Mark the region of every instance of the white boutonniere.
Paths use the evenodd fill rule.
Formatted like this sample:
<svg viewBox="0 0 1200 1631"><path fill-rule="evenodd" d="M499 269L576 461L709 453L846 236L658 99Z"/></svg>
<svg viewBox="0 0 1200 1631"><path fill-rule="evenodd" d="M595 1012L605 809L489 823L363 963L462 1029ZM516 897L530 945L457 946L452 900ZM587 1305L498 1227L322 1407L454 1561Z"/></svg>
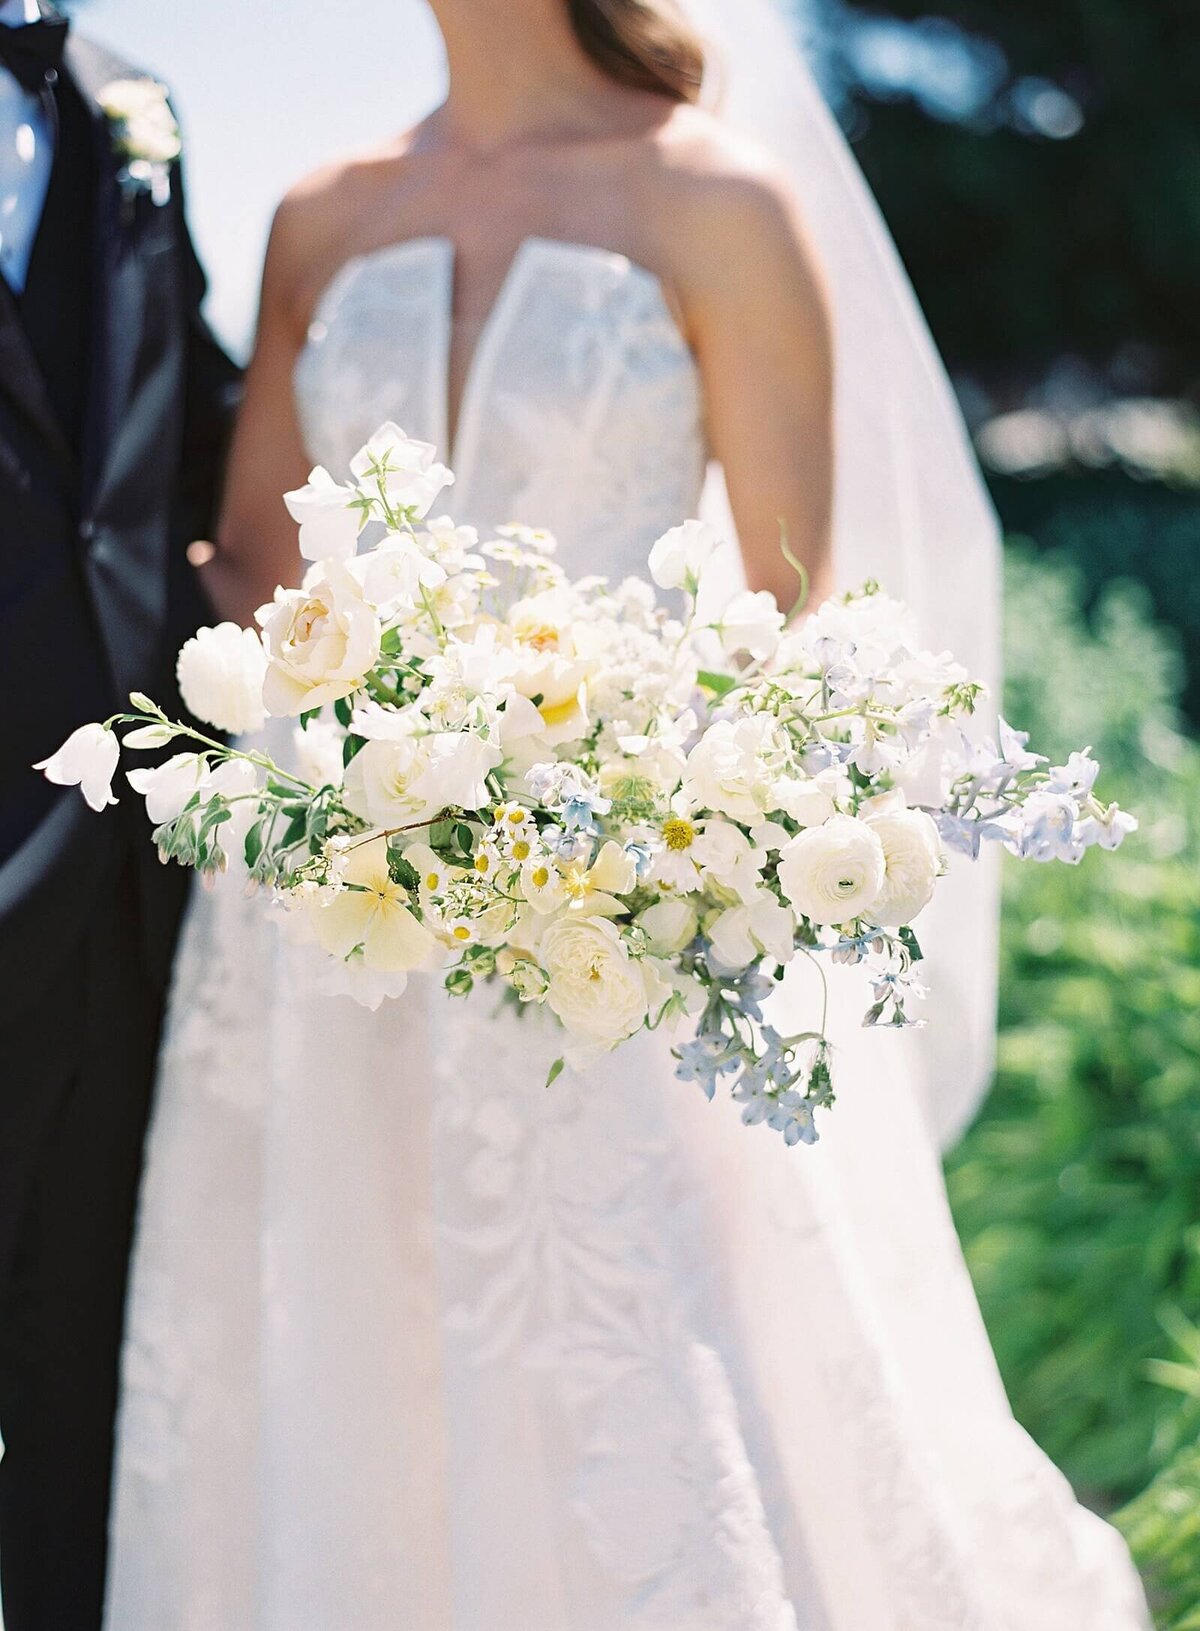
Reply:
<svg viewBox="0 0 1200 1631"><path fill-rule="evenodd" d="M113 80L100 91L98 101L110 124L115 153L125 161L117 179L128 199L146 191L157 206L166 204L170 195L170 169L181 153L180 131L169 104L167 88L154 80L144 78Z"/></svg>

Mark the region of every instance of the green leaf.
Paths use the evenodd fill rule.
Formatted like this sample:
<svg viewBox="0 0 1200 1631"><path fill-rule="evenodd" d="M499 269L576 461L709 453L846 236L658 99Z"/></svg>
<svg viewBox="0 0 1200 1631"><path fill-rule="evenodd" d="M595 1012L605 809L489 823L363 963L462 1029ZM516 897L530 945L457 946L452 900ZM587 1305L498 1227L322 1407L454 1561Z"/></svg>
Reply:
<svg viewBox="0 0 1200 1631"><path fill-rule="evenodd" d="M565 1061L561 1056L554 1061L549 1070L545 1085L547 1089L552 1086L561 1075L565 1068Z"/></svg>
<svg viewBox="0 0 1200 1631"><path fill-rule="evenodd" d="M736 685L738 680L733 676L720 674L714 671L700 670L697 677L699 684L719 697L726 696Z"/></svg>
<svg viewBox="0 0 1200 1631"><path fill-rule="evenodd" d="M353 711L351 701L347 698L341 698L334 702L334 711L336 719L346 728L350 725Z"/></svg>
<svg viewBox="0 0 1200 1631"><path fill-rule="evenodd" d="M252 825L246 835L244 843L244 857L248 869L253 870L262 854L264 843L264 822L260 820Z"/></svg>

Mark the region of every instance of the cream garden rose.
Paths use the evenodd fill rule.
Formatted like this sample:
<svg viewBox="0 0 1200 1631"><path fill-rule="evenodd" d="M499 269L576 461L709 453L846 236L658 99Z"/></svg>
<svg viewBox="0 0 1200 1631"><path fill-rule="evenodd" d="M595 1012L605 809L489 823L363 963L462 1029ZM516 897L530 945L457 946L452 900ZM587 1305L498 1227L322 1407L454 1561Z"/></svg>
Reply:
<svg viewBox="0 0 1200 1631"><path fill-rule="evenodd" d="M378 659L382 630L377 614L364 598L358 583L343 564L330 560L311 568L300 590L277 589L274 601L258 613L269 661L263 692L264 704L271 715L293 717L349 696L358 689Z"/></svg>
<svg viewBox="0 0 1200 1631"><path fill-rule="evenodd" d="M568 911L548 925L540 938L539 961L548 981L545 1000L575 1040L607 1050L635 1033L642 1026L653 1003L665 1001L670 992L649 961L629 956L620 928L606 917Z"/></svg>
<svg viewBox="0 0 1200 1631"><path fill-rule="evenodd" d="M820 826L807 829L792 838L780 853L778 873L782 892L797 912L819 925L847 923L869 911L881 894L886 876L885 852L880 837L869 824L851 816L835 815Z"/></svg>

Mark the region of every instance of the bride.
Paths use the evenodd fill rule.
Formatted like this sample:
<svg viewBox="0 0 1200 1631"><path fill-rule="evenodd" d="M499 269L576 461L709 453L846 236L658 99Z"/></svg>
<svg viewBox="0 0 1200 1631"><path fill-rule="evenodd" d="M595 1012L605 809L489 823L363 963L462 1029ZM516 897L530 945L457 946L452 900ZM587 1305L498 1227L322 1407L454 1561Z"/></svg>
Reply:
<svg viewBox="0 0 1200 1631"><path fill-rule="evenodd" d="M429 981L372 1014L314 988L305 967L234 889L197 897L181 954L148 1160L130 1305L109 1606L114 1631L1121 1631L1146 1625L1143 1596L1117 1535L1083 1509L1010 1417L947 1211L931 1126L959 1124L986 1066L992 883L983 873L957 887L954 918L933 926L942 1003L922 1037L876 1038L841 1025L841 1101L817 1150L789 1150L674 1079L668 1044L646 1034L586 1076L544 1087L554 1039L480 995L454 1005ZM874 570L916 603L931 633L986 669L997 610L994 535L937 362L866 192L767 0L695 0L722 112L701 111L702 47L667 0L433 0L452 71L446 104L401 140L310 177L280 207L266 264L260 329L210 583L223 614L243 619L296 569L295 536L278 497L319 460L336 472L385 418L449 451L456 517L487 529L515 517L555 531L569 572L636 573L656 535L698 509L707 465L719 462L748 580L793 598L777 544L781 517L820 594ZM774 157L734 129L757 125Z"/></svg>

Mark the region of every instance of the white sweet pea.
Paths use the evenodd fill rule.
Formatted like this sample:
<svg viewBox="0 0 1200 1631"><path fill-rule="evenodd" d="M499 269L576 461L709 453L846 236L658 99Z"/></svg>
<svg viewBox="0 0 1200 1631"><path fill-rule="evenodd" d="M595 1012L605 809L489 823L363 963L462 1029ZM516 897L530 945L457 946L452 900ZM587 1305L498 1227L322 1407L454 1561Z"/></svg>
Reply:
<svg viewBox="0 0 1200 1631"><path fill-rule="evenodd" d="M651 951L660 958L677 956L695 937L699 922L695 907L679 896L665 896L640 913L636 921L646 935Z"/></svg>
<svg viewBox="0 0 1200 1631"><path fill-rule="evenodd" d="M885 854L879 837L868 824L851 816L835 815L822 825L805 830L792 839L780 854L778 877L784 895L796 911L818 925L846 923L868 911L879 896L885 880Z"/></svg>
<svg viewBox="0 0 1200 1631"><path fill-rule="evenodd" d="M343 746L346 734L333 720L311 719L305 728L297 727L293 734L296 772L313 787L331 786L340 788L343 778Z"/></svg>
<svg viewBox="0 0 1200 1631"><path fill-rule="evenodd" d="M260 636L256 630L244 629L230 621L211 628L203 628L183 645L177 660L176 674L183 701L192 714L228 734L239 735L260 730L266 721L262 694L268 660Z"/></svg>
<svg viewBox="0 0 1200 1631"><path fill-rule="evenodd" d="M700 868L702 877L732 891L745 901L755 898L767 855L756 850L739 827L727 821L710 819L700 827L690 849L691 857Z"/></svg>
<svg viewBox="0 0 1200 1631"><path fill-rule="evenodd" d="M348 560L356 554L358 537L363 525L362 509L351 507L359 497L355 486L337 483L324 467L317 466L310 472L306 486L284 494L284 501L290 515L300 525L299 544L301 556L311 562L333 559Z"/></svg>
<svg viewBox="0 0 1200 1631"><path fill-rule="evenodd" d="M837 812L832 789L837 775L831 777L827 771L816 778L800 777L781 777L774 783L774 796L777 808L803 827L819 826Z"/></svg>
<svg viewBox="0 0 1200 1631"><path fill-rule="evenodd" d="M207 765L204 756L193 752L184 752L173 756L158 766L137 769L127 773L127 779L132 789L145 799L147 816L153 825L158 826L176 819L194 794L200 793L207 774Z"/></svg>
<svg viewBox="0 0 1200 1631"><path fill-rule="evenodd" d="M410 437L390 420L377 431L351 461L350 468L361 490L372 495L382 486L391 505L411 511L419 520L426 516L441 492L454 481L452 471L436 462L436 447Z"/></svg>
<svg viewBox="0 0 1200 1631"><path fill-rule="evenodd" d="M747 590L735 595L713 625L717 632L726 655L732 656L745 652L758 661L772 656L778 647L785 619L778 607L774 595L767 591L752 592Z"/></svg>
<svg viewBox="0 0 1200 1631"><path fill-rule="evenodd" d="M890 801L879 813L868 813L864 819L883 845L886 875L881 890L867 912L872 922L884 927L897 927L909 924L931 900L942 866L942 849L936 826L926 812L904 808L898 801Z"/></svg>
<svg viewBox="0 0 1200 1631"><path fill-rule="evenodd" d="M666 532L653 546L647 560L653 581L662 589L684 589L695 595L703 568L720 546L720 539L711 527L698 520L690 520Z"/></svg>
<svg viewBox="0 0 1200 1631"><path fill-rule="evenodd" d="M345 566L332 559L310 569L300 590L276 589L275 600L257 613L270 661L262 695L268 712L275 716L295 716L354 693L378 659L382 632L378 616L362 597L360 586Z"/></svg>
<svg viewBox="0 0 1200 1631"><path fill-rule="evenodd" d="M115 734L98 723L90 723L76 729L54 754L32 767L41 771L51 783L62 786L79 786L90 808L98 812L119 801L112 795L112 781L119 761L120 745Z"/></svg>
<svg viewBox="0 0 1200 1631"><path fill-rule="evenodd" d="M795 917L792 911L779 903L768 889L763 888L747 903L727 909L706 925L706 932L720 963L727 969L739 971L766 954L781 964L790 961L794 954Z"/></svg>
<svg viewBox="0 0 1200 1631"><path fill-rule="evenodd" d="M423 550L417 539L406 533L393 533L387 535L379 547L355 558L348 568L361 585L365 599L381 611L411 605L420 600L422 589L436 589L447 581L447 573L444 567Z"/></svg>

